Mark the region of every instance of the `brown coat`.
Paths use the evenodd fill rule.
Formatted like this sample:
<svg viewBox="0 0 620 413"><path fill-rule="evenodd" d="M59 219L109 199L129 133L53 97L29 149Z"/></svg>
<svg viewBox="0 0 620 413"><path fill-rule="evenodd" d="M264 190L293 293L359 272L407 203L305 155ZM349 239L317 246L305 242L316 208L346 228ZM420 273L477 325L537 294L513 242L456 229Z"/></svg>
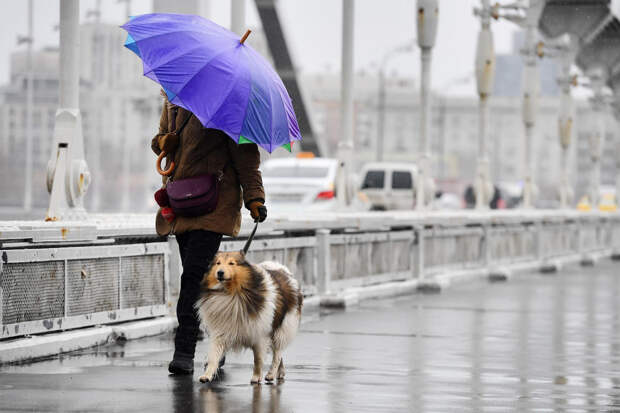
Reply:
<svg viewBox="0 0 620 413"><path fill-rule="evenodd" d="M220 130L204 128L200 121L188 111L179 107L175 121L177 128L181 126L187 117L191 117L181 133L180 143L174 155L175 164L174 179L176 180L204 174L217 174L219 170L223 172L218 203L216 209L212 213L196 217L178 217L170 224L161 215L161 209L157 212L156 229L159 235L176 234L198 229L207 230L235 237L239 231L241 222L242 192L243 188L243 200L246 206L253 200L264 202L264 192L261 175L259 169L260 155L256 144L237 144L227 135ZM165 103L160 122L159 133L153 138L151 148L158 156L160 152L158 141L160 137L171 131L171 112ZM163 184L168 180L164 176Z"/></svg>

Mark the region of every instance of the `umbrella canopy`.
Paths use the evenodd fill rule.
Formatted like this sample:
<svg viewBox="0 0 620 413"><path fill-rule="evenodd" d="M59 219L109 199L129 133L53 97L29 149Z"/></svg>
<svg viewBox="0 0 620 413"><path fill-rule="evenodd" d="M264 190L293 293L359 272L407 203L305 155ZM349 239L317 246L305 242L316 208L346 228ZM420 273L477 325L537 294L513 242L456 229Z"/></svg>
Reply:
<svg viewBox="0 0 620 413"><path fill-rule="evenodd" d="M206 127L222 130L238 143L254 142L269 152L280 146L285 146L289 151L293 141L302 140L291 100L280 78L267 61L251 47L240 42L239 36L220 26L199 16L175 14L155 14L136 15L122 27L129 33L125 45L142 59L144 75L160 84L166 93L170 102L191 111Z"/></svg>

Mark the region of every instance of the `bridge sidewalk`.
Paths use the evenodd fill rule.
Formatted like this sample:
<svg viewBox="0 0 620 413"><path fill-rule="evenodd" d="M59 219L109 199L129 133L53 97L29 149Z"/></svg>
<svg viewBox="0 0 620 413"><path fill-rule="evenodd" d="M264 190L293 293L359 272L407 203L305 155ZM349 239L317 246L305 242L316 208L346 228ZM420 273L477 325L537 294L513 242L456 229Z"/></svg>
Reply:
<svg viewBox="0 0 620 413"><path fill-rule="evenodd" d="M346 310L323 310L307 317L295 342L286 353L287 380L279 385L250 386L251 358L249 353L228 356L225 372L219 382L204 386L197 382L198 372L186 379L167 376L166 366L172 352L172 338L167 335L101 346L35 363L0 367L0 411L193 411L427 411L530 411L537 408L555 410L612 410L620 408L620 380L617 373L620 368L620 276L617 263L605 260L593 268L570 267L555 275L526 274L507 283L462 283L437 295L419 294L381 300L365 301ZM198 370L206 348L206 342L199 344Z"/></svg>

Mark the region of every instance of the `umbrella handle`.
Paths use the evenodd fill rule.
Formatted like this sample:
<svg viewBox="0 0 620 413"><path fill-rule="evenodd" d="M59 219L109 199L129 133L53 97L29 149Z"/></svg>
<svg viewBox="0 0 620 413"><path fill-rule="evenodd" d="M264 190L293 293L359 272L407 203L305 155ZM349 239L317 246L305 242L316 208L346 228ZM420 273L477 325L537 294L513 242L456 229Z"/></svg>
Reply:
<svg viewBox="0 0 620 413"><path fill-rule="evenodd" d="M171 161L170 167L166 170L162 170L161 166L161 162L163 159L167 154L165 151L162 151L159 156L156 162L156 165L157 171L160 175L164 176L168 176L174 171L175 165L174 161Z"/></svg>

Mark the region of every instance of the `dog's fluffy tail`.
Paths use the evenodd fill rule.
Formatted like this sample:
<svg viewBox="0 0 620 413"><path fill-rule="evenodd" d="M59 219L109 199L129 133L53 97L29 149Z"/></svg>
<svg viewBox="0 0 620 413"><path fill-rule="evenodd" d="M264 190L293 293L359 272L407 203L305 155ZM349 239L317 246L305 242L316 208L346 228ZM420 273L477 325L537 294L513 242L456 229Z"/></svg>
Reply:
<svg viewBox="0 0 620 413"><path fill-rule="evenodd" d="M287 267L279 263L272 261L266 261L261 263L258 265L268 271L273 271L282 272L289 276L289 277L293 277L293 275Z"/></svg>

